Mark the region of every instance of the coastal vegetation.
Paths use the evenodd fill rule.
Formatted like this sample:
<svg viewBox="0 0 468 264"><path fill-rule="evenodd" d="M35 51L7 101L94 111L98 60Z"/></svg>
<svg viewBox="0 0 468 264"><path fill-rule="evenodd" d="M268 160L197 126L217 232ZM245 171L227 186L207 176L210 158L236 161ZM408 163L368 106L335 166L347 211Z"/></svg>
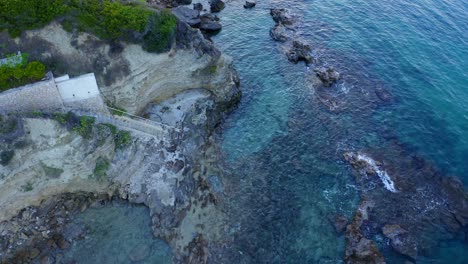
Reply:
<svg viewBox="0 0 468 264"><path fill-rule="evenodd" d="M40 80L45 76L45 72L46 66L40 62L34 61L28 62L28 54L23 53L20 60L18 64L10 63L5 63L0 65L0 92L4 91L11 88L21 86L33 82ZM10 55L6 57L10 57L15 55Z"/></svg>
<svg viewBox="0 0 468 264"><path fill-rule="evenodd" d="M75 30L94 34L104 40L122 40L134 43L140 43L144 49L150 52L164 52L170 48L176 27L176 18L167 10L158 11L147 8L137 3L123 3L119 1L103 0L0 0L0 15L2 19L0 23L0 31L7 31L13 37L19 37L24 30L40 28L55 20L59 21L67 31Z"/></svg>

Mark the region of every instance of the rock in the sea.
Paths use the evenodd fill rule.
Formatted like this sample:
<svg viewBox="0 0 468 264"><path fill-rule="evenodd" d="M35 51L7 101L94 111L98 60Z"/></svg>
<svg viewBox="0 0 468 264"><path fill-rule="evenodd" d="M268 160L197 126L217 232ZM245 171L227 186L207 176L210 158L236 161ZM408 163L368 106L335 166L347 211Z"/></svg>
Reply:
<svg viewBox="0 0 468 264"><path fill-rule="evenodd" d="M278 41L284 42L288 40L289 39L286 27L282 24L277 24L272 28L270 30L270 36L271 36L273 40Z"/></svg>
<svg viewBox="0 0 468 264"><path fill-rule="evenodd" d="M256 2L246 1L244 5L244 8L248 9L252 8L256 6Z"/></svg>
<svg viewBox="0 0 468 264"><path fill-rule="evenodd" d="M193 9L198 11L202 11L203 9L203 5L200 3L197 3L193 4Z"/></svg>
<svg viewBox="0 0 468 264"><path fill-rule="evenodd" d="M288 10L284 9L272 8L274 9L270 9L270 14L275 22L279 24L280 23L284 25L292 25L294 21L293 22L293 18L290 14Z"/></svg>
<svg viewBox="0 0 468 264"><path fill-rule="evenodd" d="M379 99L384 102L390 102L392 99L392 95L386 90L382 88L377 88L375 91L376 94Z"/></svg>
<svg viewBox="0 0 468 264"><path fill-rule="evenodd" d="M405 255L412 258L412 259L416 259L417 255L417 244L408 233L408 231L404 229L400 226L396 224L391 225L386 225L382 228L382 232L385 236L391 240L391 244L393 249L394 249L401 254Z"/></svg>
<svg viewBox="0 0 468 264"><path fill-rule="evenodd" d="M140 262L148 258L151 249L150 248L148 245L140 245L138 246L137 246L131 251L129 255L129 259L133 262Z"/></svg>
<svg viewBox="0 0 468 264"><path fill-rule="evenodd" d="M332 67L318 67L313 70L325 86L330 86L340 78L340 74Z"/></svg>
<svg viewBox="0 0 468 264"><path fill-rule="evenodd" d="M199 16L199 11L188 8L186 7L180 6L172 9L172 13L181 21L186 23L192 27L199 27L201 23L201 20Z"/></svg>
<svg viewBox="0 0 468 264"><path fill-rule="evenodd" d="M369 219L369 214L372 209L375 205L373 201L363 200L360 204L351 224L347 226L346 231L346 240L345 259L346 263L350 264L361 263L365 263L384 264L385 261L382 255L379 251L374 241L365 238L361 231L361 226L363 222Z"/></svg>
<svg viewBox="0 0 468 264"><path fill-rule="evenodd" d="M303 62L304 60L306 64L313 63L315 61L314 57L310 54L311 50L310 46L301 42L297 40L293 40L293 45L291 48L286 54L288 58L288 60L292 62L297 63L302 60Z"/></svg>
<svg viewBox="0 0 468 264"><path fill-rule="evenodd" d="M215 16L211 14L205 14L200 17L201 19L200 29L210 34L215 34L219 32L222 28L222 26L218 21L219 19Z"/></svg>
<svg viewBox="0 0 468 264"><path fill-rule="evenodd" d="M211 12L219 12L225 8L225 3L221 0L210 0L210 8Z"/></svg>

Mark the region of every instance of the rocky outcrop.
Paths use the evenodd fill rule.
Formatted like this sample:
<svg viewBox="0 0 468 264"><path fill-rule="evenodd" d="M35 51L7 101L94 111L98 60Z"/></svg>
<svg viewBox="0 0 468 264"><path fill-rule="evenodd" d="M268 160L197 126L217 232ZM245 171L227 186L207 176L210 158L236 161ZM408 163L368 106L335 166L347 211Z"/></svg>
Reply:
<svg viewBox="0 0 468 264"><path fill-rule="evenodd" d="M313 63L315 60L313 56L311 54L311 47L308 45L303 43L303 42L297 40L293 40L292 46L286 54L286 57L287 55L289 61L296 63L300 62L298 61L303 61L307 64Z"/></svg>
<svg viewBox="0 0 468 264"><path fill-rule="evenodd" d="M320 67L314 68L314 71L319 78L325 86L330 86L334 83L340 79L340 74L332 67L322 67L324 66Z"/></svg>
<svg viewBox="0 0 468 264"><path fill-rule="evenodd" d="M170 52L161 54L147 53L139 45L119 43L106 43L87 33L72 34L65 31L60 25L53 23L43 29L30 31L16 42L9 38L6 33L0 34L1 42L6 44L6 49L28 51L31 59L43 61L48 65L54 65L54 75L68 74L75 76L90 72L95 73L99 88L104 98L115 105L123 108L132 113L140 113L150 102L161 102L181 92L193 89L205 89L214 95L218 104L226 106L232 105L239 99L240 91L237 86L238 78L232 64L231 58L221 54L197 29L193 29L181 22L177 26L174 46Z"/></svg>
<svg viewBox="0 0 468 264"><path fill-rule="evenodd" d="M389 224L382 227L382 232L386 237L390 239L392 247L398 252L411 258L416 260L417 254L417 247L416 243L413 238L409 234L409 232L398 225L394 224L394 225Z"/></svg>
<svg viewBox="0 0 468 264"><path fill-rule="evenodd" d="M201 21L200 16L200 12L196 10L185 7L180 6L172 9L172 13L179 19L179 21L186 23L192 27L200 27Z"/></svg>
<svg viewBox="0 0 468 264"><path fill-rule="evenodd" d="M242 6L246 9L250 9L256 6L256 2L246 1L244 5Z"/></svg>
<svg viewBox="0 0 468 264"><path fill-rule="evenodd" d="M278 41L284 42L290 39L288 30L287 29L283 24L276 24L275 26L270 29L270 35L273 40Z"/></svg>
<svg viewBox="0 0 468 264"><path fill-rule="evenodd" d="M219 12L225 8L225 3L221 0L210 0L210 8L211 12Z"/></svg>
<svg viewBox="0 0 468 264"><path fill-rule="evenodd" d="M204 14L200 17L201 21L200 29L205 32L209 34L215 34L219 32L222 28L222 25L218 22L219 20L219 18L211 14Z"/></svg>
<svg viewBox="0 0 468 264"><path fill-rule="evenodd" d="M289 13L289 11L285 9L273 8L274 9L270 9L270 14L275 22L279 24L288 25L292 25L294 22L293 16Z"/></svg>
<svg viewBox="0 0 468 264"><path fill-rule="evenodd" d="M199 11L203 11L203 5L200 3L196 3L194 4L193 5L193 9Z"/></svg>
<svg viewBox="0 0 468 264"><path fill-rule="evenodd" d="M386 263L382 255L379 251L375 243L371 240L365 238L361 231L361 227L363 223L369 219L370 212L375 205L372 201L363 200L360 204L351 224L347 226L346 231L346 240L345 259L346 263L352 264L359 263L366 263L381 264Z"/></svg>

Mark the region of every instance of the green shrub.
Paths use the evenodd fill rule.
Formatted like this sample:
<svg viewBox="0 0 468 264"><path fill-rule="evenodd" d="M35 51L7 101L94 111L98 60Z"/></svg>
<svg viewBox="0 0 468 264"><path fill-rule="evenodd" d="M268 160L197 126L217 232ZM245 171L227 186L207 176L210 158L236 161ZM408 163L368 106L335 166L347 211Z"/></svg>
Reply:
<svg viewBox="0 0 468 264"><path fill-rule="evenodd" d="M7 30L12 37L19 36L24 30L42 27L55 19L59 20L67 31L78 30L92 33L105 40L114 40L119 39L134 42L143 43L143 47L150 52L164 52L171 46L176 25L176 18L169 12L164 10L159 14L138 4L125 4L119 1L103 0L0 0L0 31Z"/></svg>
<svg viewBox="0 0 468 264"><path fill-rule="evenodd" d="M33 190L33 183L30 181L29 180L26 184L21 186L22 191L24 192L28 192Z"/></svg>
<svg viewBox="0 0 468 264"><path fill-rule="evenodd" d="M33 82L41 80L45 75L45 65L37 61L33 61L28 63L24 62L17 65L0 65L0 92L11 88L21 86Z"/></svg>
<svg viewBox="0 0 468 264"><path fill-rule="evenodd" d="M96 162L96 165L92 176L99 181L103 181L107 176L107 172L110 166L109 161L106 159L102 157L99 157Z"/></svg>
<svg viewBox="0 0 468 264"><path fill-rule="evenodd" d="M4 166L8 165L9 161L10 162L14 155L14 151L12 150L5 150L0 153L0 164Z"/></svg>
<svg viewBox="0 0 468 264"><path fill-rule="evenodd" d="M16 120L13 118L5 118L0 115L0 134L6 134L11 133L15 131L17 126L17 120Z"/></svg>
<svg viewBox="0 0 468 264"><path fill-rule="evenodd" d="M121 149L130 144L131 140L131 135L129 131L120 130L114 137L115 143L115 148L117 149Z"/></svg>
<svg viewBox="0 0 468 264"><path fill-rule="evenodd" d="M79 118L79 121L77 125L75 126L74 126L73 130L80 134L83 138L90 138L95 120L95 118L93 117L87 116L83 116Z"/></svg>

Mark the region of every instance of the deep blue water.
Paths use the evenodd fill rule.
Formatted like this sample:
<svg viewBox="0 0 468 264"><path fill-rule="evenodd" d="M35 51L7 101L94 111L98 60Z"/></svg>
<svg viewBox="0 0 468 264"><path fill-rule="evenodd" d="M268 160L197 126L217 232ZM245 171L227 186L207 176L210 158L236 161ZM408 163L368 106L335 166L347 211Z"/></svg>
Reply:
<svg viewBox="0 0 468 264"><path fill-rule="evenodd" d="M468 185L468 2L432 0L424 1L346 1L342 0L320 1L259 1L253 10L243 10L241 1L233 0L220 15L224 30L214 38L216 45L233 58L240 75L244 94L240 107L227 119L220 137L232 175L231 184L236 185L231 201L232 210L244 213L239 222L240 230L238 250L246 253L254 263L334 263L342 261L345 237L336 235L328 220L328 216L339 214L351 217L357 205L359 193L350 170L342 160L343 150L381 150L389 149L389 153L403 152L422 157L443 175L455 175ZM270 39L269 30L274 24L269 14L270 7L286 7L297 16L299 27L298 36L310 44L322 60L338 69L345 76L339 84L325 91L319 90L310 80L311 71L303 64L292 65L283 54L283 45ZM462 239L442 241L434 239L435 247L418 258L418 263L468 263L467 241ZM392 95L391 103L380 104L374 93L376 89L384 89ZM339 103L339 111L329 111L319 101L325 95ZM384 254L391 263L404 262L401 257L384 249ZM398 142L399 150L395 150L389 139ZM393 162L398 162L399 154L395 154ZM252 205L252 199L257 201L258 205Z"/></svg>

